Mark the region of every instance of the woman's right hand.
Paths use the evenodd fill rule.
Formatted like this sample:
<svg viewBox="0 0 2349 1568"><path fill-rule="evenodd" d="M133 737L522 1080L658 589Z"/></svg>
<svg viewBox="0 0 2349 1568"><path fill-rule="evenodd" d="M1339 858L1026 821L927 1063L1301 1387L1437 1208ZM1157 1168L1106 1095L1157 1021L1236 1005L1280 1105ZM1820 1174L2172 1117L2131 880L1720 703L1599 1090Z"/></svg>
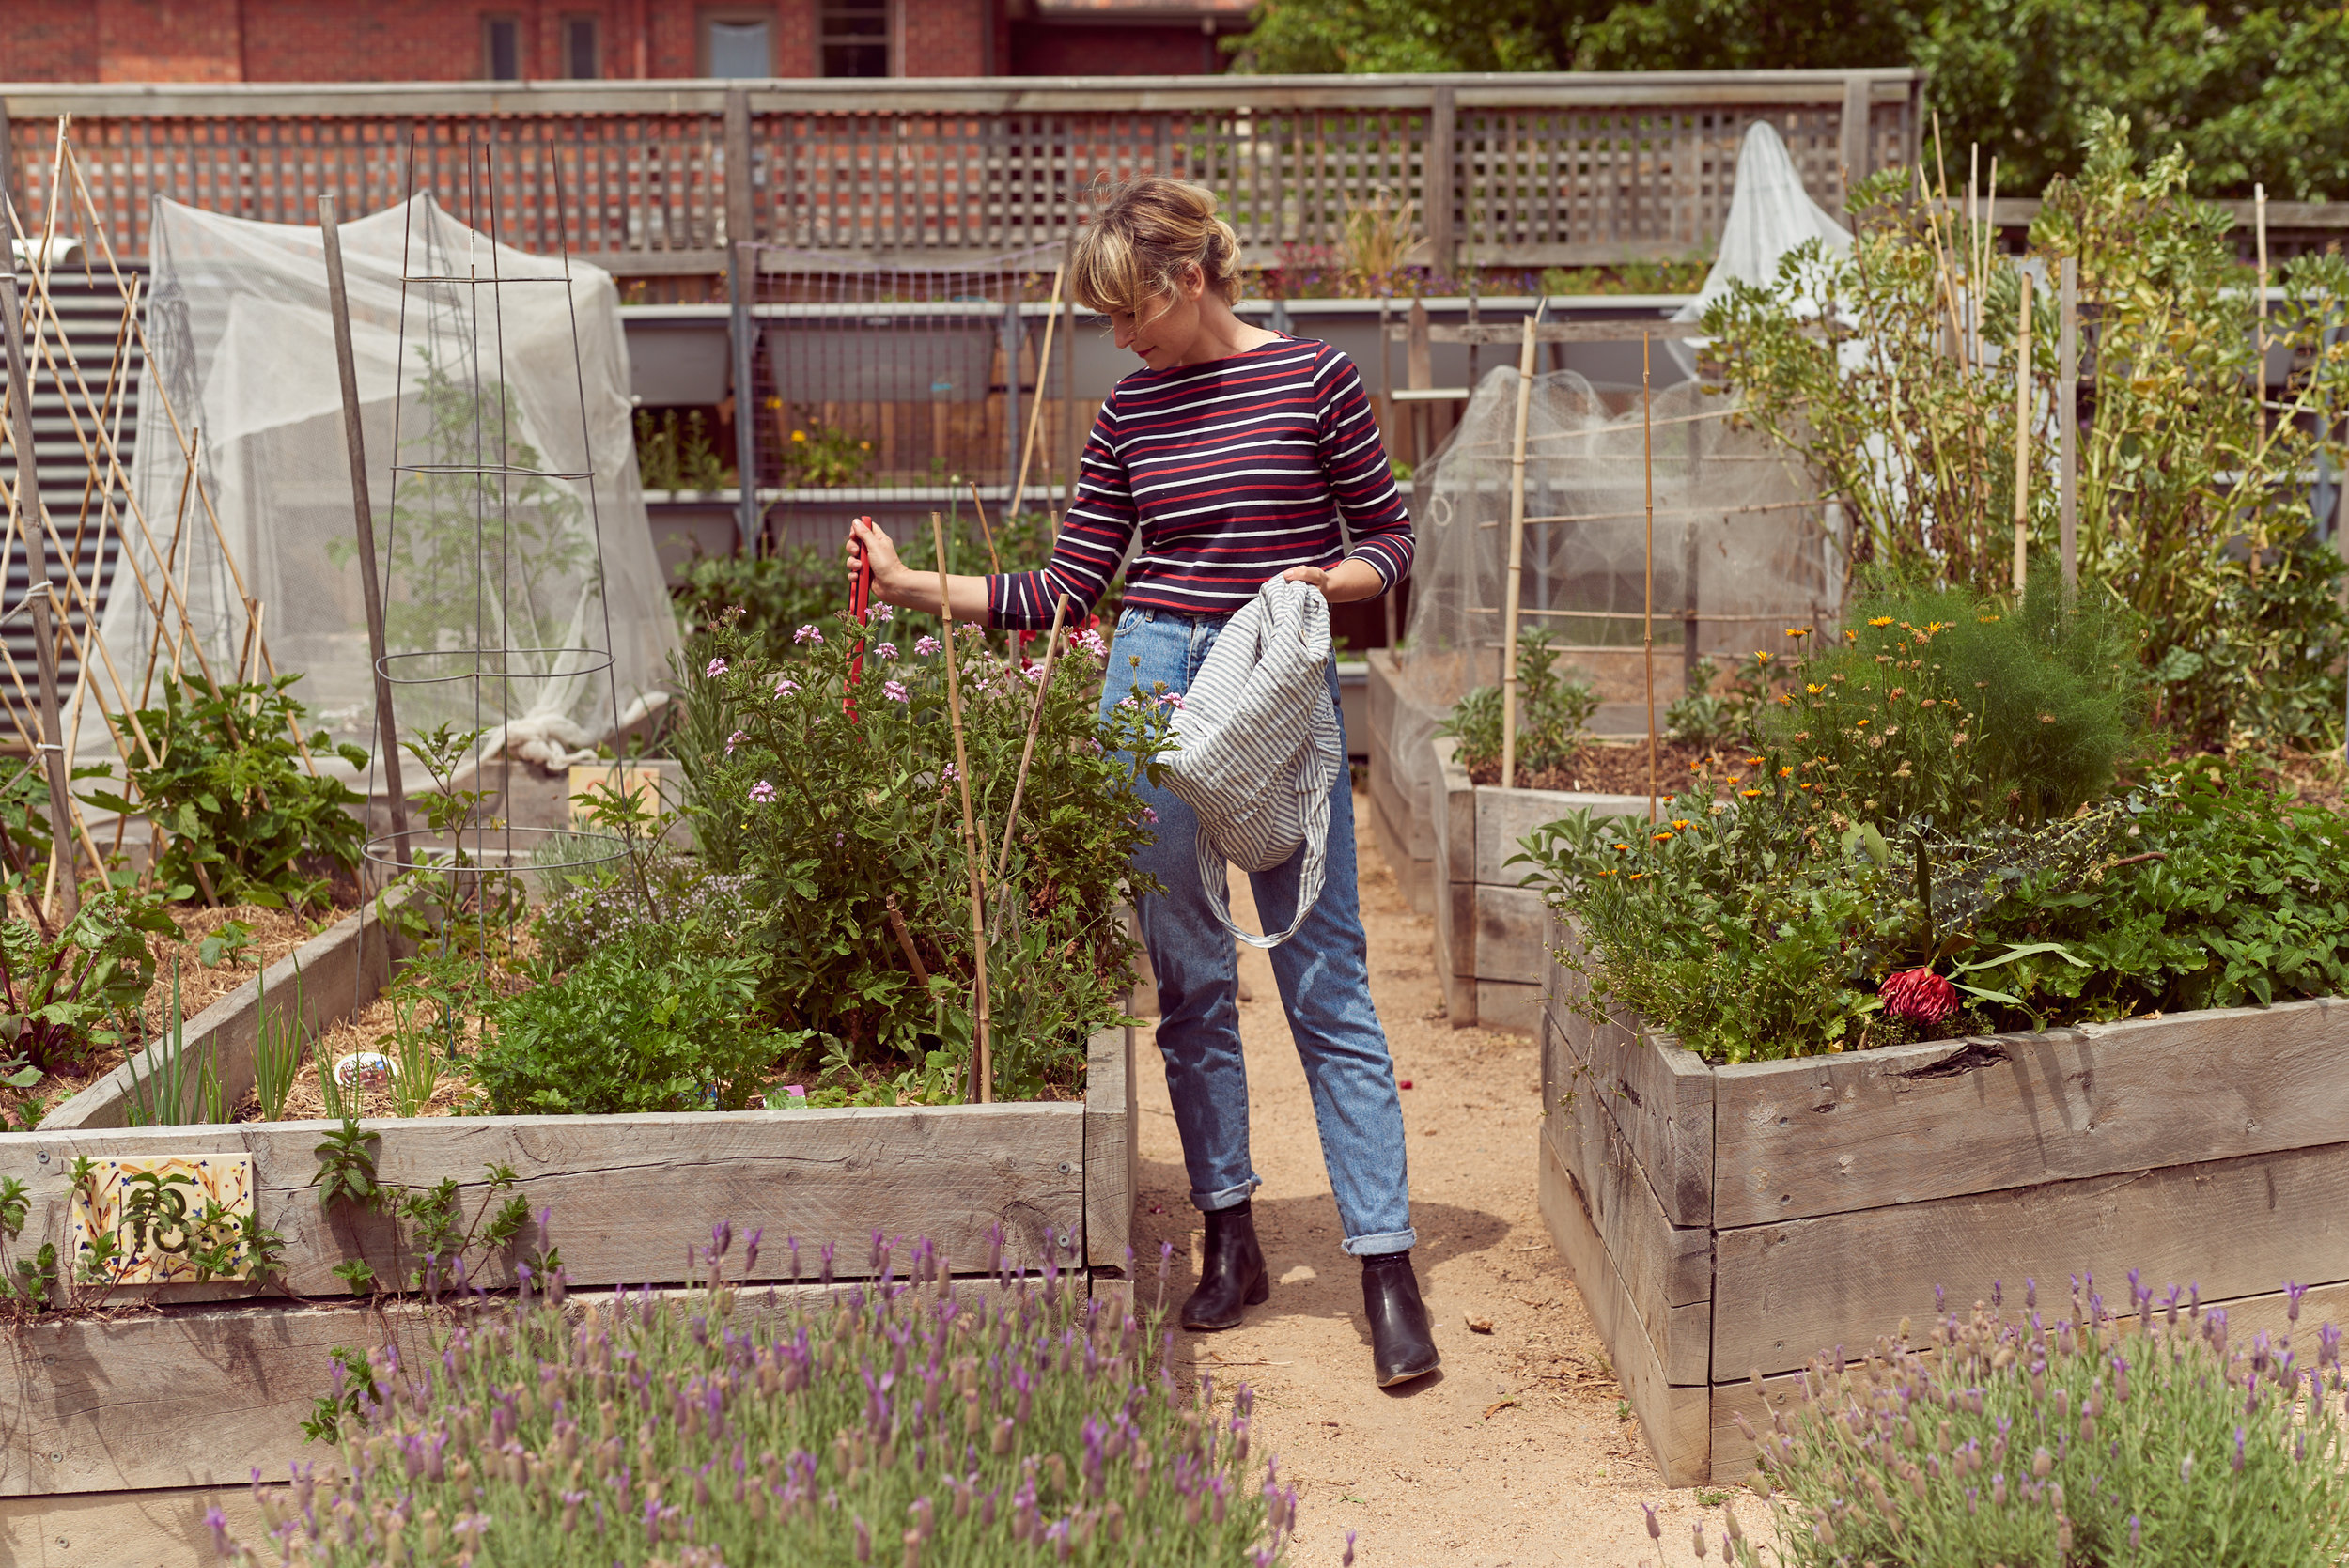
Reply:
<svg viewBox="0 0 2349 1568"><path fill-rule="evenodd" d="M870 564L874 594L885 602L903 606L902 595L908 572L891 537L868 517L859 517L851 521L848 539L844 551L847 570L853 582L861 559Z"/></svg>

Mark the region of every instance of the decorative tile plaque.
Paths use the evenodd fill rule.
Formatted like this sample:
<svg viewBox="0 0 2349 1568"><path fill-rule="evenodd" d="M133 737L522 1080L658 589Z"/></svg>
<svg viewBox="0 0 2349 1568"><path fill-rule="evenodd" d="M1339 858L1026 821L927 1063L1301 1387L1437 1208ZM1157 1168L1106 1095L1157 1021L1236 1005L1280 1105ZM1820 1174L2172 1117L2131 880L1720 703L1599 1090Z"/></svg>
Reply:
<svg viewBox="0 0 2349 1568"><path fill-rule="evenodd" d="M109 1237L114 1250L102 1263L107 1280L116 1284L171 1284L249 1279L253 1262L242 1234L254 1212L253 1157L249 1153L90 1158L86 1180L76 1184L71 1203L71 1260L75 1273L98 1261Z"/></svg>

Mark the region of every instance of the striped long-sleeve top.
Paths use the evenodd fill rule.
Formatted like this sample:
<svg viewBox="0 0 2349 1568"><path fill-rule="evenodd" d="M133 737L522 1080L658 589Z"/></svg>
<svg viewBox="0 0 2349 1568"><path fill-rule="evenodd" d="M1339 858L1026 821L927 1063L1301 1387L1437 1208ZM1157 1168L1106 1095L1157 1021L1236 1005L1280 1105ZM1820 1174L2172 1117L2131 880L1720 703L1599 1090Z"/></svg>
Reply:
<svg viewBox="0 0 2349 1568"><path fill-rule="evenodd" d="M1120 381L1103 406L1083 452L1077 496L1044 568L988 579L989 618L997 628L1050 627L1056 598L1066 595L1081 615L1098 601L1139 529L1140 546L1126 574L1125 602L1189 613L1221 614L1239 609L1268 581L1295 566L1331 567L1346 556L1339 514L1352 531L1352 554L1371 563L1390 590L1409 573L1413 549L1409 516L1392 476L1369 396L1349 356L1323 342L1284 337L1209 365L1135 372Z"/></svg>

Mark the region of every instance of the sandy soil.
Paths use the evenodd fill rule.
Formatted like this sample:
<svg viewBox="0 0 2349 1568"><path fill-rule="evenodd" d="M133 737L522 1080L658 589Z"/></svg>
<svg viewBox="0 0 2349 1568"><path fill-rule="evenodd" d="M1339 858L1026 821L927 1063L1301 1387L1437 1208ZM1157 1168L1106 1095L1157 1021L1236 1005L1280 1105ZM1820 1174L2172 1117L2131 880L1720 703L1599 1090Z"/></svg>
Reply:
<svg viewBox="0 0 2349 1568"><path fill-rule="evenodd" d="M1667 1491L1624 1406L1603 1344L1537 1214L1535 1149L1541 1112L1536 1046L1520 1036L1448 1026L1432 966L1432 920L1412 915L1364 826L1359 851L1375 999L1402 1078L1418 1244L1414 1256L1446 1363L1440 1374L1388 1392L1373 1384L1357 1262L1345 1254L1304 1082L1264 955L1243 949L1242 969L1255 999L1240 1008L1252 1075L1252 1154L1265 1184L1252 1205L1275 1282L1271 1298L1235 1331L1183 1337L1197 1369L1257 1390L1256 1441L1301 1489L1299 1568L1337 1564L1349 1529L1358 1531L1357 1562L1487 1568L1657 1563L1640 1502L1660 1504L1667 1562L1690 1564L1690 1523L1703 1514L1718 1555L1721 1514L1713 1492ZM1142 1039L1139 1233L1144 1296L1160 1242L1174 1243L1169 1304L1191 1288L1200 1217L1190 1205L1165 1082ZM1767 1537L1766 1509L1744 1492L1738 1514L1750 1536ZM1357 796L1357 823L1367 823L1368 800ZM1470 1316L1491 1323L1489 1335L1468 1327Z"/></svg>

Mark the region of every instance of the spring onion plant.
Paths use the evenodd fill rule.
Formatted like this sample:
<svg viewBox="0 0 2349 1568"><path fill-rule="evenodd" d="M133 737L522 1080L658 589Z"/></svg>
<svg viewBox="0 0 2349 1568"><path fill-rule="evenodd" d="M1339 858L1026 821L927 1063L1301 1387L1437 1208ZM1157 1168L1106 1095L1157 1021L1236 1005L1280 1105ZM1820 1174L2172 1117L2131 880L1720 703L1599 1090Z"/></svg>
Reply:
<svg viewBox="0 0 2349 1568"><path fill-rule="evenodd" d="M2349 1553L2349 1426L2339 1329L2327 1323L2296 1346L2304 1286L2286 1285L2284 1332L2242 1331L2190 1286L2158 1296L2131 1270L2129 1311L2111 1313L2089 1279L2074 1276L2070 1307L2043 1312L2030 1281L2019 1313L2003 1306L2000 1288L1964 1314L1940 1309L1922 1345L1887 1338L1855 1362L1837 1351L1804 1369L1802 1403L1778 1412L1759 1439L1754 1489L1776 1499L1777 1561L1807 1568L1872 1561L1932 1568L2095 1564L2125 1568L2321 1568ZM1758 1563L1755 1549L1734 1531L1719 1543L1725 1562Z"/></svg>
<svg viewBox="0 0 2349 1568"><path fill-rule="evenodd" d="M754 1568L762 1564L1222 1564L1279 1562L1294 1532L1297 1497L1269 1461L1251 1470L1251 1394L1243 1385L1220 1405L1211 1381L1175 1375L1160 1304L1136 1315L1059 1271L1025 1276L1006 1268L997 1233L992 1280L954 1280L941 1249L874 1238L870 1281L834 1286L832 1246L822 1248L820 1284L755 1290L724 1278L732 1236L723 1224L692 1265L704 1277L692 1292L567 1297L562 1272L523 1278L517 1296L472 1296L416 1355L393 1343L368 1353L334 1471L297 1466L290 1489L257 1487L267 1537L239 1542L217 1512L210 1518L224 1562L522 1568ZM755 1270L760 1236L751 1235L741 1273Z"/></svg>

